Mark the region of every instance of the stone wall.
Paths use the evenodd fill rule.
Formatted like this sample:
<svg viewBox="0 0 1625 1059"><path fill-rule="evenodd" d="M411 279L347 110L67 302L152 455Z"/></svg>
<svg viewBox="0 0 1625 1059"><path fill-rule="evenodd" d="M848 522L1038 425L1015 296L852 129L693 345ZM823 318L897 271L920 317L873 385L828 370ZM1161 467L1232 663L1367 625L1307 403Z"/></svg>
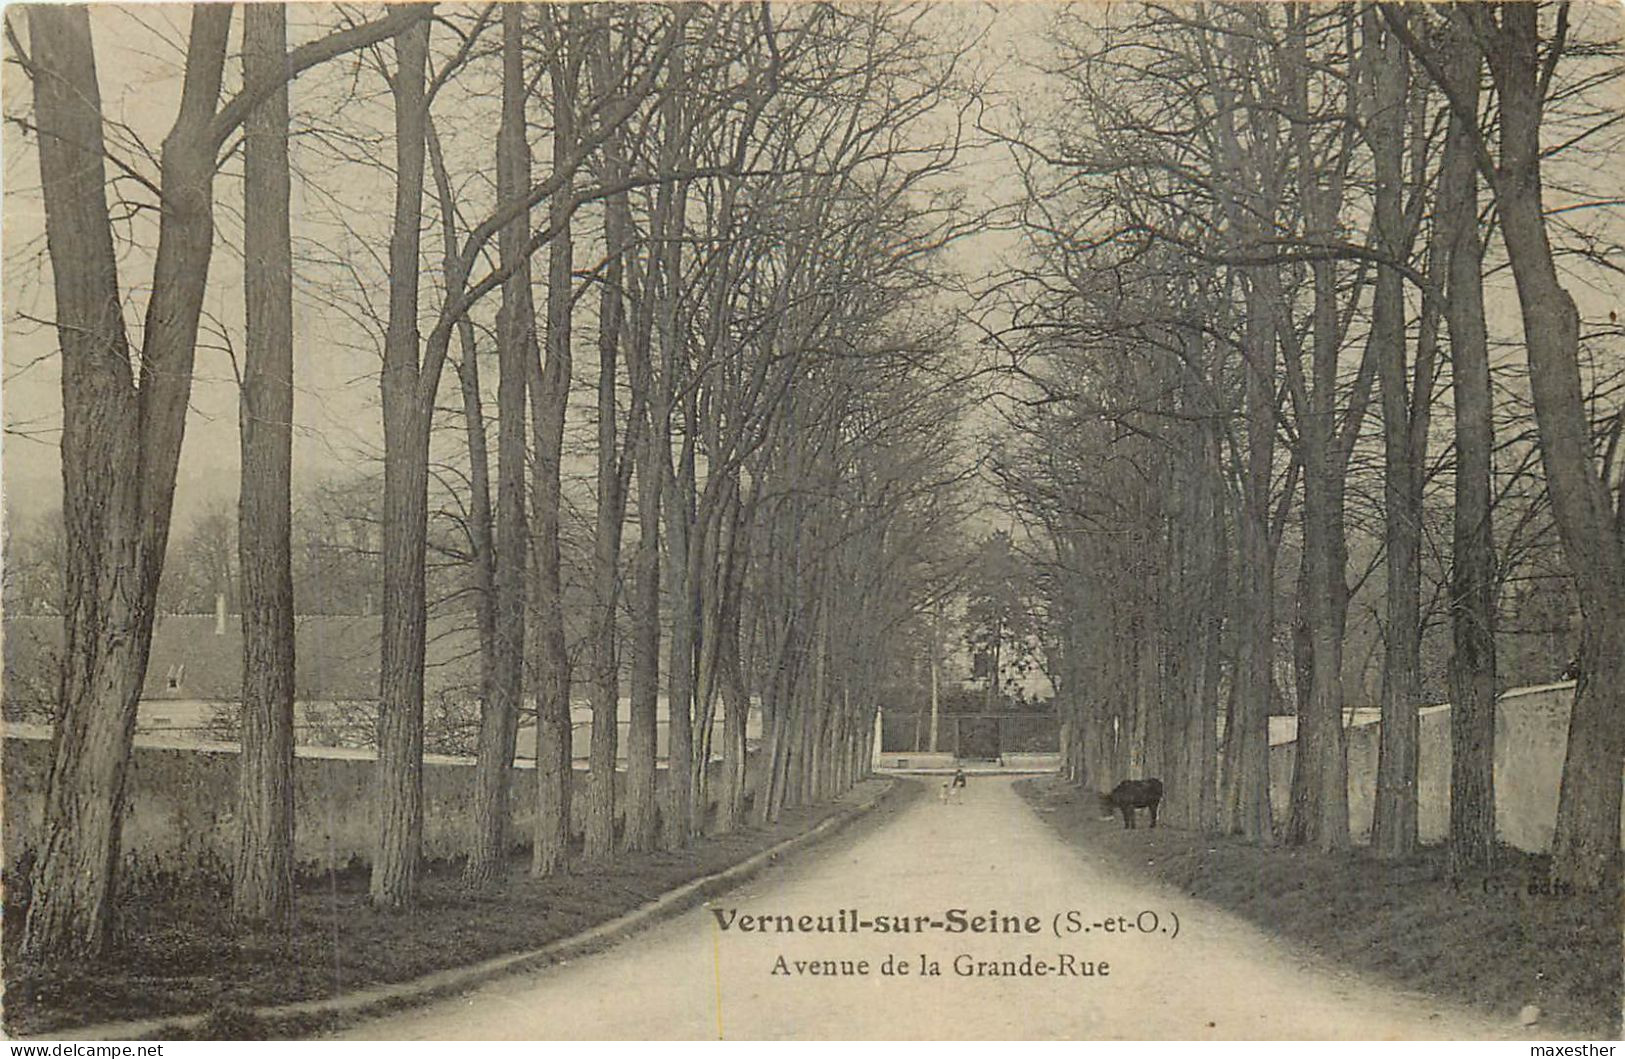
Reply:
<svg viewBox="0 0 1625 1059"><path fill-rule="evenodd" d="M238 751L234 744L194 743L141 736L134 750L122 846L128 879L137 885L197 874L225 876L233 856ZM296 866L303 874L367 864L378 832L372 798L373 757L370 751L299 747L295 764ZM48 731L40 726L6 725L4 742L4 847L7 865L16 864L34 848L41 823L50 746ZM463 853L473 791L473 760L427 755L424 770L424 855L431 860L451 859ZM535 771L528 762L512 769L511 815L516 848L526 845L534 817ZM580 832L586 805L586 771L576 769L572 824Z"/></svg>
<svg viewBox="0 0 1625 1059"><path fill-rule="evenodd" d="M1553 835L1574 685L1565 683L1510 690L1499 699L1496 726L1495 771L1497 829L1503 842L1528 852L1547 852ZM1442 842L1448 834L1451 754L1449 705L1425 707L1420 716L1419 831L1423 843ZM1350 827L1356 842L1368 843L1372 826L1380 733L1379 723L1359 723L1347 729L1348 743ZM1288 815L1295 742L1286 742L1270 747L1271 806L1277 823L1284 824ZM1625 849L1625 826L1622 822L1621 846Z"/></svg>

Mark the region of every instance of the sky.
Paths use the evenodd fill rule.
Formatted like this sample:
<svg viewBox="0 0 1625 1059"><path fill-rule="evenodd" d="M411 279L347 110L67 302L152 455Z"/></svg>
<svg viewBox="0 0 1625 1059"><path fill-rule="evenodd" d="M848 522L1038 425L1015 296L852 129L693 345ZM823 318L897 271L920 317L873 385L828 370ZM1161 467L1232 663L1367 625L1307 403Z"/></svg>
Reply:
<svg viewBox="0 0 1625 1059"><path fill-rule="evenodd" d="M352 285L340 295L353 304L359 290L380 310L392 185L388 175L356 164L337 182L325 159L314 164L296 134L294 200L296 257L348 255L362 264L359 276L340 276L331 269L296 261L295 336L295 483L346 467L364 467L381 446L377 388L377 333L329 306L334 285ZM4 373L0 393L6 430L0 443L7 514L22 521L60 506L60 376L51 318L51 300L36 152L13 123L4 127L4 268L0 307L4 322ZM200 511L234 501L238 468L237 387L232 345L241 345L240 158L232 157L215 187L221 243L214 253L176 498L176 525L183 526ZM110 148L147 173L156 174L155 156L179 98L178 68L188 11L179 5L94 6L92 22L104 108L114 132ZM973 59L979 66L1013 71L1011 60L1047 16L1042 4L992 5L968 2L956 6L956 23L991 27ZM139 224L116 231L121 241L120 279L128 294L125 319L136 344L155 234L150 224ZM295 124L331 113L355 66L341 62L305 75L291 90ZM458 167L458 134L471 138L470 150L488 153L490 103L470 95L465 112L454 98L436 106L449 159ZM963 179L973 199L995 195L1008 163L1002 148L971 151ZM1009 236L991 235L968 240L950 251L963 272L976 275L1013 247ZM6 115L25 115L30 105L29 85L16 64L6 64L1 84ZM318 14L289 20L292 44L317 33ZM456 400L456 379L449 371L442 383L442 403ZM342 185L337 196L313 191L300 172L313 172L321 189ZM388 110L373 99L368 120L387 121ZM228 58L228 92L233 89L235 58ZM24 40L26 16L12 10ZM424 247L438 246L438 233L429 232ZM340 211L348 232L335 226ZM234 54L241 20L233 27ZM537 149L540 173L545 148Z"/></svg>
<svg viewBox="0 0 1625 1059"><path fill-rule="evenodd" d="M336 288L347 306L358 304L357 294L380 306L391 186L386 175L358 163L335 171L296 141L295 167L315 173L317 188L338 188L331 196L295 177L295 250L305 258L296 280L296 485L339 467L363 467L379 446L377 331L332 308ZM61 406L54 331L42 324L51 314L35 153L9 121L3 131L4 265L0 309L4 322L4 372L0 390L6 432L0 444L7 517L27 519L61 504L57 448ZM240 164L234 157L217 183L222 244L214 256L177 497L177 525L183 526L202 509L234 501L238 463L236 371L230 346L241 343ZM92 8L104 107L118 134L114 149L149 173L156 167L133 145L161 143L179 94L176 72L187 11L178 5L108 6ZM966 1L955 6L955 22L988 26L973 61L991 74L990 121L1002 121L1013 105L1043 106L1045 85L1030 65L1042 59L1041 37L1055 7L1041 2L990 5ZM478 98L478 86L452 86L444 112L469 119L445 121L440 129L454 162L470 151L488 152L490 98ZM356 65L352 60L312 73L294 85L292 107L310 123L338 108ZM1015 173L1005 148L989 146L970 151L960 178L972 201L988 202L1010 193ZM151 225L140 221L119 233L129 237L120 264L132 337L136 338L150 263ZM998 269L1020 246L1010 233L988 233L961 241L949 253L967 278ZM1587 323L1596 323L1617 305L1616 287L1590 282L1573 287ZM0 86L7 116L27 113L30 90L17 65L7 63ZM1516 336L1517 308L1503 277L1490 303L1496 333ZM296 6L290 31L295 43L316 33L329 8ZM383 101L345 100L346 120L382 121L388 117ZM318 258L350 258L359 264L353 277L312 262ZM455 380L448 372L442 401L455 400ZM467 193L479 196L477 166Z"/></svg>
<svg viewBox="0 0 1625 1059"><path fill-rule="evenodd" d="M14 516L60 506L60 463L57 450L61 417L60 375L53 330L33 321L50 319L52 304L43 250L43 211L38 192L37 155L9 121L4 129L4 419L4 471L7 506ZM240 158L233 159L216 185L222 242L214 252L177 491L177 522L182 525L202 507L234 500L238 467L237 387L232 345L240 347L243 315L240 243ZM333 319L306 293L295 302L296 472L315 468L373 440L376 362L334 345ZM185 40L186 9L168 5L93 8L92 23L104 109L111 123L128 127L143 145L159 145L172 119L179 96L176 41ZM126 321L135 345L150 272L152 225L121 229L120 279L127 292ZM29 86L16 65L7 63L2 87L7 116L28 111ZM124 144L110 146L151 173L156 167ZM310 201L296 178L294 210L308 209ZM289 25L294 44L301 40L298 16Z"/></svg>

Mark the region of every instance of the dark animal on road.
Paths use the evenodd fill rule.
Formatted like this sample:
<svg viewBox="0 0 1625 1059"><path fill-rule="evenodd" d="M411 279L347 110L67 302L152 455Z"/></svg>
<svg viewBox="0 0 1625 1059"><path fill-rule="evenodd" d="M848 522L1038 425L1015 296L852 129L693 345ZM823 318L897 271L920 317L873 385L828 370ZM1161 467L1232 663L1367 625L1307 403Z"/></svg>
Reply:
<svg viewBox="0 0 1625 1059"><path fill-rule="evenodd" d="M1108 816L1115 811L1121 812L1126 830L1135 828L1134 813L1137 808L1148 808L1150 812L1150 828L1156 828L1158 806L1162 797L1163 787L1159 779L1152 778L1140 780L1126 780L1117 785L1110 793L1099 795L1103 810Z"/></svg>
<svg viewBox="0 0 1625 1059"><path fill-rule="evenodd" d="M967 784L967 778L963 769L957 769L953 777L951 783L952 787L957 788L964 788Z"/></svg>

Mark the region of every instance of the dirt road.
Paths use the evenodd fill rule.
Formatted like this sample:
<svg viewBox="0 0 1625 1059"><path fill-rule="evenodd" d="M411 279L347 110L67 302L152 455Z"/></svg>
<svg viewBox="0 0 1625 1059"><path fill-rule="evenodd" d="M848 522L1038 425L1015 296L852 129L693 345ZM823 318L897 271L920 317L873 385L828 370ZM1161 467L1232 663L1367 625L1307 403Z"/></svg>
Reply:
<svg viewBox="0 0 1625 1059"><path fill-rule="evenodd" d="M346 1035L356 1039L689 1039L1286 1038L1517 1038L1517 1028L1327 966L1229 915L1164 889L1119 877L1058 841L1001 777L975 778L958 805L923 798L886 824L804 855L803 862L765 873L745 887L591 957L492 983L464 996L356 1026ZM951 933L928 926L922 934L741 932L742 916L824 916L839 927L841 909L856 909L859 919L919 917L945 924L994 911L1023 920L998 925L1024 928L1037 919L1038 932ZM1056 938L1056 918L1070 911L1088 931ZM1042 960L1046 976L989 976L975 971L1033 968ZM882 973L889 955L909 969L906 975ZM727 931L718 922L732 911L737 913Z"/></svg>

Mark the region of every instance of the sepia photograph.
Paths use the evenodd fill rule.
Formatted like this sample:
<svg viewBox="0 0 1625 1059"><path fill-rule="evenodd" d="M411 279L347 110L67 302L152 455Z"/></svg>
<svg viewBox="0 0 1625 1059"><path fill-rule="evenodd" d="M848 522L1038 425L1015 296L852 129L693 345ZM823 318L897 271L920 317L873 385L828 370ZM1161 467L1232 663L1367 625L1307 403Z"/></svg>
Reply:
<svg viewBox="0 0 1625 1059"><path fill-rule="evenodd" d="M0 1038L69 1043L8 1054L148 1057L179 1041L1184 1041L1518 1042L1507 1055L1613 1055L1625 1006L1625 325L1625 5L1607 0L1424 3L1260 0L732 0L659 2L147 3L7 3L0 54L0 411L0 745Z"/></svg>

